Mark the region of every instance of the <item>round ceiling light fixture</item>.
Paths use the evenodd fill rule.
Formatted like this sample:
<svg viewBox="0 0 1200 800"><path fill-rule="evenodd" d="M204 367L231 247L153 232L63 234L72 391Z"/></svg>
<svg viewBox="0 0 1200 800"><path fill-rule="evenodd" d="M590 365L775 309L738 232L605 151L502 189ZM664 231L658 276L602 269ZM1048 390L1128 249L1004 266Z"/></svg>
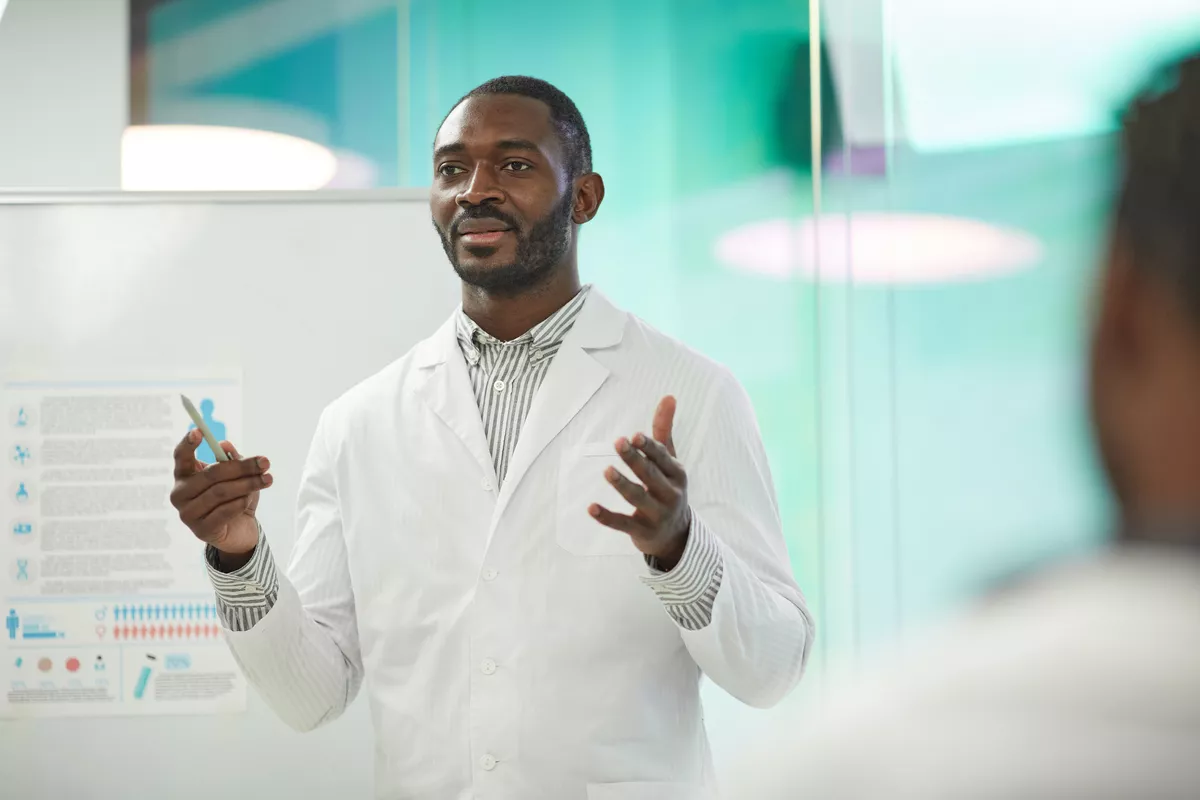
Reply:
<svg viewBox="0 0 1200 800"><path fill-rule="evenodd" d="M1037 265L1045 251L1039 239L1020 230L998 227L983 221L929 214L865 212L852 214L829 214L797 220L777 219L751 223L725 233L716 241L715 254L719 262L736 270L781 279L796 277L864 284L918 284L966 281L1010 274Z"/></svg>
<svg viewBox="0 0 1200 800"><path fill-rule="evenodd" d="M337 158L329 149L306 139L265 130L203 125L144 125L125 128L122 141L122 188L131 191L236 191L313 190L325 187L338 172Z"/></svg>

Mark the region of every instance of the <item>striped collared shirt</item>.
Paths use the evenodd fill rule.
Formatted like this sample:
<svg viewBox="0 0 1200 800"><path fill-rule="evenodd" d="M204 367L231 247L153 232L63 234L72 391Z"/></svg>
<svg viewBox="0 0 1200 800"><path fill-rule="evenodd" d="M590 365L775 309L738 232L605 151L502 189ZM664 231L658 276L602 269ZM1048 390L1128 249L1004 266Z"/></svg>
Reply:
<svg viewBox="0 0 1200 800"><path fill-rule="evenodd" d="M503 484L510 459L534 398L554 358L584 305L590 286L585 286L570 301L549 317L515 339L504 343L486 333L460 309L456 319L457 338L465 360L491 454L498 484Z"/></svg>
<svg viewBox="0 0 1200 800"><path fill-rule="evenodd" d="M549 369L550 364L586 302L590 286L585 286L565 306L518 338L504 343L485 332L460 309L456 321L457 340L465 360L498 480L502 484L512 454L534 398ZM697 630L708 626L723 576L722 552L713 534L694 516L683 558L669 573L660 570L653 559L646 559L650 574L642 579L659 598L670 617L685 630ZM260 528L260 542L248 564L230 573L221 573L215 549L206 548L208 571L216 593L218 611L225 625L233 631L249 630L270 611L278 596L278 576L268 543Z"/></svg>

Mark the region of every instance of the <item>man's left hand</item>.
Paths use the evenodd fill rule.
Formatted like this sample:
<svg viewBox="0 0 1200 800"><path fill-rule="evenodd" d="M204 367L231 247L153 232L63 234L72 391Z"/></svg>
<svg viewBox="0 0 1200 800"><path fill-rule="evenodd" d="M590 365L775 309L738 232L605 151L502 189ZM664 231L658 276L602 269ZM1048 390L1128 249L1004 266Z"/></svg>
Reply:
<svg viewBox="0 0 1200 800"><path fill-rule="evenodd" d="M638 549L647 555L655 558L660 569L668 571L676 566L682 557L686 546L691 523L691 513L687 498L687 476L676 455L671 432L677 403L674 397L666 396L660 402L653 418L651 438L639 433L630 440L622 436L615 444L616 451L642 483L631 481L612 466L606 470L605 477L635 509L632 515L617 514L595 503L589 507L589 513L602 524L629 535Z"/></svg>

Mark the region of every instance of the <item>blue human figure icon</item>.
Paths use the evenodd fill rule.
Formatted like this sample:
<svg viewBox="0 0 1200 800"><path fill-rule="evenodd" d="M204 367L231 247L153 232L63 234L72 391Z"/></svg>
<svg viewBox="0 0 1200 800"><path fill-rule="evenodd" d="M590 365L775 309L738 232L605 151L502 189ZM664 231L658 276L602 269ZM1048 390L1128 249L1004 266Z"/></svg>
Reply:
<svg viewBox="0 0 1200 800"><path fill-rule="evenodd" d="M226 439L226 427L224 423L214 419L213 415L215 406L214 401L209 398L204 398L201 402L199 408L202 418L214 437L219 442ZM216 457L207 441L202 440L196 451L196 458L206 463L216 463ZM189 426L189 430L196 428L194 424Z"/></svg>
<svg viewBox="0 0 1200 800"><path fill-rule="evenodd" d="M8 633L8 638L12 640L16 639L16 636L19 625L19 617L14 609L10 609L6 617L6 626Z"/></svg>

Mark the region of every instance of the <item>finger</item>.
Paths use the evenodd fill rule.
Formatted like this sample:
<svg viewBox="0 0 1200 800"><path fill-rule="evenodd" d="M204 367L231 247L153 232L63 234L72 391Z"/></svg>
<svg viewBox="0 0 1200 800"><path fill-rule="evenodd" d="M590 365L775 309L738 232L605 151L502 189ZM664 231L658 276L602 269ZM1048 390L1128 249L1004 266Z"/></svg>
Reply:
<svg viewBox="0 0 1200 800"><path fill-rule="evenodd" d="M676 488L656 465L647 459L643 453L631 445L626 438L617 439L616 448L617 452L638 478L642 480L651 495L667 503L673 503L678 492Z"/></svg>
<svg viewBox="0 0 1200 800"><path fill-rule="evenodd" d="M179 442L173 453L174 463L174 476L177 480L186 478L197 472L196 465L200 463L195 457L196 450L200 443L202 436L198 430L192 430Z"/></svg>
<svg viewBox="0 0 1200 800"><path fill-rule="evenodd" d="M662 398L656 410L652 423L652 437L657 441L662 443L671 456L675 456L676 452L673 440L673 425L677 404L676 400L673 396L669 395Z"/></svg>
<svg viewBox="0 0 1200 800"><path fill-rule="evenodd" d="M688 476L677 458L669 453L662 443L656 441L642 432L633 437L633 446L642 451L668 478L679 481L684 479Z"/></svg>
<svg viewBox="0 0 1200 800"><path fill-rule="evenodd" d="M172 501L178 508L200 496L205 492L222 483L263 476L271 466L269 460L263 456L249 459L240 459L208 465L201 472L194 474L178 483L172 493Z"/></svg>
<svg viewBox="0 0 1200 800"><path fill-rule="evenodd" d="M612 466L605 471L605 477L616 490L633 506L644 514L653 522L660 520L665 516L666 507L647 492L646 488L628 479Z"/></svg>
<svg viewBox="0 0 1200 800"><path fill-rule="evenodd" d="M188 525L196 524L202 520L219 506L233 500L247 498L255 492L272 485L274 476L263 474L225 481L209 487L204 491L180 507L180 518ZM216 470L216 465L207 471Z"/></svg>
<svg viewBox="0 0 1200 800"><path fill-rule="evenodd" d="M236 497L219 505L213 509L197 522L211 530L225 524L244 512L248 507L250 500L250 495L242 497Z"/></svg>
<svg viewBox="0 0 1200 800"><path fill-rule="evenodd" d="M219 447L233 460L240 460L241 456L235 447L231 442L222 440L219 444Z"/></svg>
<svg viewBox="0 0 1200 800"><path fill-rule="evenodd" d="M646 532L644 525L633 517L613 512L606 508L597 504L592 504L588 510L589 514L599 522L607 527L638 537L644 536Z"/></svg>

